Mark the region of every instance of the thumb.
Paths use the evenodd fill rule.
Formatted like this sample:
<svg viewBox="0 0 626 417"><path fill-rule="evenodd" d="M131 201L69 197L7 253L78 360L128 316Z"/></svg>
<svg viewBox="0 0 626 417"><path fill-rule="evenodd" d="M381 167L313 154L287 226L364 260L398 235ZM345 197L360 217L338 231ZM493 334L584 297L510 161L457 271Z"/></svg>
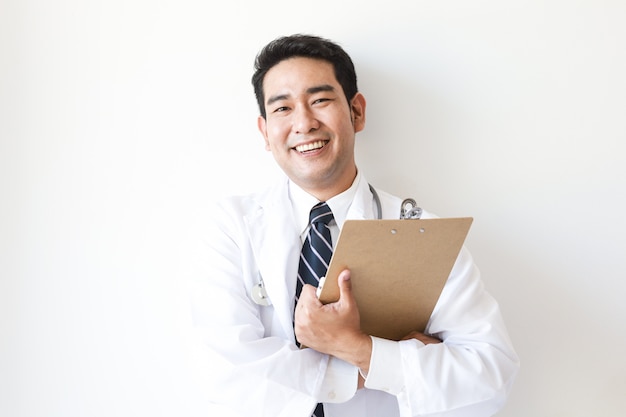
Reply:
<svg viewBox="0 0 626 417"><path fill-rule="evenodd" d="M353 300L352 289L351 275L350 270L346 269L341 272L338 277L338 283L340 299L343 303L344 302L352 304Z"/></svg>

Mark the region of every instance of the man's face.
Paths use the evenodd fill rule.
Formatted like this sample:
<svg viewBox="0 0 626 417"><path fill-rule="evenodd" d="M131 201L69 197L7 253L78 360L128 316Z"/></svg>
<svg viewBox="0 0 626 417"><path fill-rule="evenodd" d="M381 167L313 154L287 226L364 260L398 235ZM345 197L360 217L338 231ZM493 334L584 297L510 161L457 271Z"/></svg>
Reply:
<svg viewBox="0 0 626 417"><path fill-rule="evenodd" d="M266 119L259 117L258 126L264 138L267 150L271 151L276 161L289 178L301 187L321 200L325 200L349 188L357 174L354 156L355 133L363 129L365 120L365 100L359 92L348 104L341 86L335 77L332 64L326 61L300 57L295 57L280 62L268 71L263 82L263 87L265 99Z"/></svg>

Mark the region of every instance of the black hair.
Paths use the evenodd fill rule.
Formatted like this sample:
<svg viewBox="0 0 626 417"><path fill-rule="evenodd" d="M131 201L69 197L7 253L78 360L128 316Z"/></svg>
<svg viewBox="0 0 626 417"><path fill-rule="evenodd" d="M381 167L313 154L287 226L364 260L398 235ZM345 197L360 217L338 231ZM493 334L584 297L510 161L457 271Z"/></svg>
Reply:
<svg viewBox="0 0 626 417"><path fill-rule="evenodd" d="M335 76L342 88L348 102L358 93L356 72L351 58L341 46L327 39L312 35L297 34L289 36L280 37L272 41L263 48L256 57L254 67L255 71L252 77L252 81L261 116L265 119L266 113L264 100L263 81L266 74L272 67L285 60L294 57L305 57L327 61L333 65Z"/></svg>

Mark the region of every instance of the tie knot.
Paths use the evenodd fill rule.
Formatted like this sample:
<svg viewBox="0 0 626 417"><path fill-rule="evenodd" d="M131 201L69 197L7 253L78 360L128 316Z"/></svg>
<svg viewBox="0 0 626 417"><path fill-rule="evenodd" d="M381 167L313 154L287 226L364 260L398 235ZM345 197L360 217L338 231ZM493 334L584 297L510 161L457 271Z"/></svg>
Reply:
<svg viewBox="0 0 626 417"><path fill-rule="evenodd" d="M333 215L331 210L329 206L324 202L320 202L311 209L310 216L309 220L311 224L314 223L319 222L327 224L333 219Z"/></svg>

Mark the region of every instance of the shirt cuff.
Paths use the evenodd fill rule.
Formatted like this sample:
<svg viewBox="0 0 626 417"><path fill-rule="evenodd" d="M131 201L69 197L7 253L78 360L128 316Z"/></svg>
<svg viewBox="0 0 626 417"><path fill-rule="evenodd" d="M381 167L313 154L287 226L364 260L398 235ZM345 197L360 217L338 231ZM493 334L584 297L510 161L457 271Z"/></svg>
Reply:
<svg viewBox="0 0 626 417"><path fill-rule="evenodd" d="M336 403L340 403L345 402L352 398L356 393L358 381L358 368L338 358L330 356L319 394L319 402Z"/></svg>
<svg viewBox="0 0 626 417"><path fill-rule="evenodd" d="M371 336L372 340L372 353L369 370L365 380L365 387L369 389L380 390L388 393L392 395L397 395L404 389L404 379L400 347L400 343L398 342Z"/></svg>

